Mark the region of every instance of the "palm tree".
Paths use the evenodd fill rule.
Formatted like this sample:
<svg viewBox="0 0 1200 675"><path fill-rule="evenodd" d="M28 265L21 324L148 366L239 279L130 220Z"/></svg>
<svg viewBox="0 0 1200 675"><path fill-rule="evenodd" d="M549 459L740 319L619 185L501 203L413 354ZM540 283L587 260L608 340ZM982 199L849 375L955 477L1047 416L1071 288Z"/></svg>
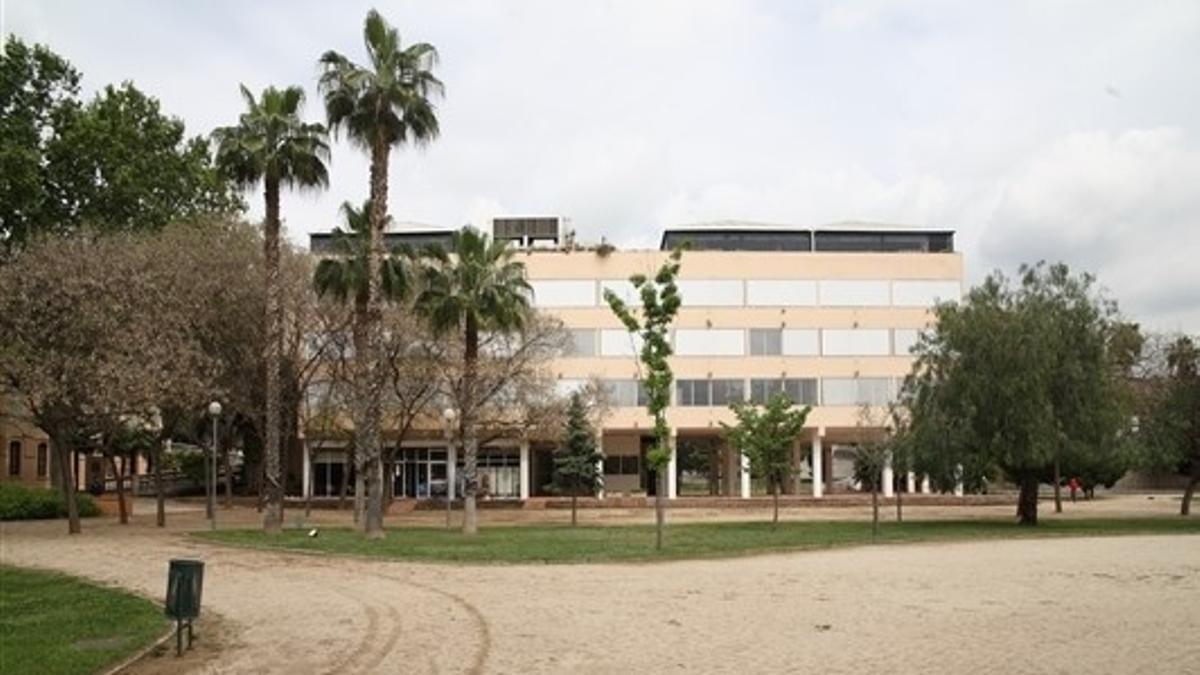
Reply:
<svg viewBox="0 0 1200 675"><path fill-rule="evenodd" d="M314 286L319 297L329 297L342 304L353 300L352 341L356 356L366 350L367 304L368 285L367 270L370 246L369 216L371 207L369 199L358 209L351 202L343 202L341 210L347 229L333 229L332 255L321 260L314 271ZM411 254L398 248L393 255L386 256L381 267L381 289L385 300L396 301L409 297L409 268L406 263ZM355 452L356 486L354 520L359 523L363 494L362 485L364 472L360 453ZM355 396L367 390L363 369L355 366L353 388ZM356 410L361 408L361 402L355 401ZM356 357L355 365L361 365Z"/></svg>
<svg viewBox="0 0 1200 675"><path fill-rule="evenodd" d="M328 51L319 59L324 71L318 83L324 98L329 127L336 132L343 129L351 140L370 153L370 234L366 268L367 288L364 319L365 349L355 356L363 365L365 386L372 388L357 395L355 415L356 437L372 468L382 457L379 400L380 365L379 330L382 302L379 271L384 255L383 233L387 215L388 162L391 149L409 142L424 144L438 136L439 125L431 98L442 93L442 84L430 71L437 60L436 48L423 42L403 47L397 30L389 25L376 10L370 10L364 24L364 40L369 59L367 68L356 64L336 51ZM378 470L367 468L368 509L364 527L368 538L382 538L382 487Z"/></svg>
<svg viewBox="0 0 1200 675"><path fill-rule="evenodd" d="M265 448L266 508L263 529L270 534L281 532L283 491L280 450L280 378L283 314L282 291L280 284L280 186L304 189L328 186L326 162L330 154L323 125L303 122L300 117L305 95L300 87L266 88L258 101L243 84L241 91L247 107L236 126L219 128L213 132L216 148L216 164L224 174L246 189L263 183L265 203L264 247L266 290L266 344L264 357L266 374Z"/></svg>
<svg viewBox="0 0 1200 675"><path fill-rule="evenodd" d="M453 234L449 253L437 246L428 249L421 275L421 290L416 299L416 311L427 321L435 334L459 333L463 340L463 373L458 403L464 454L464 534L474 534L477 530L475 504L477 488L477 435L475 424L477 408L481 403L479 392L475 391L480 338L481 333L510 333L524 328L530 311L529 299L530 287L526 281L524 263L513 260L514 251L507 241L493 240L471 227Z"/></svg>

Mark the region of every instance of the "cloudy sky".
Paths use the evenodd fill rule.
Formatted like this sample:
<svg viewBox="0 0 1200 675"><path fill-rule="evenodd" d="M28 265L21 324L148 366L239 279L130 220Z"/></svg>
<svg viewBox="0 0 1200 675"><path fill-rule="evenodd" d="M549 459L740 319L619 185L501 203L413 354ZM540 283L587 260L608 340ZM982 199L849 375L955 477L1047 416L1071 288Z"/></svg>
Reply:
<svg viewBox="0 0 1200 675"><path fill-rule="evenodd" d="M495 213L553 213L568 217L582 240L608 239L622 246L655 246L662 225L728 218L808 225L856 218L955 229L973 282L995 267L1012 272L1021 261L1058 260L1095 272L1129 316L1158 329L1200 331L1200 2L858 2L538 1L418 3L379 0L375 4L405 38L437 44L447 96L439 104L443 136L427 149L405 149L393 156L390 209L400 220L448 226L482 222ZM234 121L241 107L236 86L303 85L309 93L309 116L320 119L316 59L329 48L361 60L361 23L369 5L352 2L208 2L2 0L6 31L52 46L82 70L87 91L127 78L157 97L196 134ZM338 203L367 195L367 160L343 142L332 155L332 188L325 194L288 196L283 207L290 234L297 243L335 223Z"/></svg>

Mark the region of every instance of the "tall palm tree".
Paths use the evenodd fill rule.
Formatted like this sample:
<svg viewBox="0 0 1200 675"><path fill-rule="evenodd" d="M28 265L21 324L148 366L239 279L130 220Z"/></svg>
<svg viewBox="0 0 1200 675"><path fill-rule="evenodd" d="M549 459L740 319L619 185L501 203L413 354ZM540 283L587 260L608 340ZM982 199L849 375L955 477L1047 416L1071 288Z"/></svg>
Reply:
<svg viewBox="0 0 1200 675"><path fill-rule="evenodd" d="M449 252L437 247L429 249L421 273L421 289L416 300L416 311L427 321L435 334L459 333L463 341L463 373L458 404L464 451L464 534L474 534L477 530L476 508L477 479L477 432L475 428L477 408L483 402L475 390L480 338L481 333L509 333L523 329L530 312L529 297L530 287L525 278L525 264L514 260L514 251L507 241L493 240L471 227L453 234Z"/></svg>
<svg viewBox="0 0 1200 675"><path fill-rule="evenodd" d="M368 199L359 209L347 200L340 208L347 229L335 228L333 232L331 256L323 258L314 271L314 286L319 297L329 297L340 303L353 302L352 329L352 342L356 355L362 353L366 348L368 277L367 271L370 248L370 234L369 217L371 205ZM398 248L393 255L386 255L380 268L382 276L380 283L382 295L387 301L399 301L409 296L409 265L410 253ZM356 484L354 522L360 519L363 494L362 485L364 470L361 453L355 452ZM365 372L356 356L353 387L356 396L368 389L364 382ZM356 400L355 407L360 408L362 402Z"/></svg>
<svg viewBox="0 0 1200 675"><path fill-rule="evenodd" d="M326 129L320 124L306 123L299 117L305 95L300 87L266 88L258 99L243 85L240 89L247 108L235 126L219 128L214 132L217 167L230 178L247 189L263 183L265 201L264 246L266 292L265 401L265 438L266 508L263 529L269 533L281 532L283 491L280 449L280 377L283 317L282 290L280 286L280 186L302 189L328 186L327 162L329 157Z"/></svg>
<svg viewBox="0 0 1200 675"><path fill-rule="evenodd" d="M410 142L420 144L428 143L438 135L439 127L432 99L442 94L442 83L431 73L437 59L436 49L425 42L402 47L398 31L387 23L377 11L371 9L364 24L364 41L369 60L367 66L360 66L336 51L327 51L319 61L324 70L318 83L324 98L328 122L333 132L344 130L350 139L368 151L370 156L370 242L366 268L367 288L365 315L365 350L355 357L364 364L364 385L372 389L357 396L362 405L355 405L356 438L362 441L361 447L373 468L382 458L379 397L380 370L379 328L382 302L379 272L384 254L383 231L387 215L388 163L391 149ZM368 467L367 478L368 507L364 527L369 538L382 538L382 487L378 470Z"/></svg>

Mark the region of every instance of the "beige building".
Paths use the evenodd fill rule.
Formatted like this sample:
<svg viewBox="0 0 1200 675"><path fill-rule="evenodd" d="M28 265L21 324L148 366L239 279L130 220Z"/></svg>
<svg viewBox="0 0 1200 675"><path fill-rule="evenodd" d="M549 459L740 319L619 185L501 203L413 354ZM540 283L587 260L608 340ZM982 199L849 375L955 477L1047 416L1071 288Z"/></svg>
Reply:
<svg viewBox="0 0 1200 675"><path fill-rule="evenodd" d="M683 303L673 331L675 389L669 414L675 454L667 480L669 495L750 496L758 491L737 454L722 444L719 423L734 420L727 404L734 400L762 401L781 389L812 409L805 434L794 450L798 479L786 491L819 497L848 483L853 446L878 420L862 418L863 404L883 409L911 367L909 349L932 319L930 310L939 300L956 300L962 295L963 258L953 250L953 232L854 223L808 228L725 222L666 229L659 250L580 250L563 241L559 218L495 219L494 234L520 245L537 309L559 316L572 333L573 349L552 365L560 390L565 393L595 377L608 384L616 405L601 431L606 493L653 494L656 482L644 463L652 423L639 399L637 345L602 300L607 288L633 302L630 274L655 272L673 246L687 240L679 282ZM541 494L550 477L554 441L504 444L482 450L480 469L494 497L524 498ZM441 497L454 492L457 459L452 448L435 436L400 447L392 483L397 497ZM346 466L338 444L309 439L302 460L303 484L317 497L333 495ZM444 242L447 231L389 232L390 243ZM329 235L312 235L312 249L318 253L327 250ZM896 480L900 489L917 490L916 476Z"/></svg>
<svg viewBox="0 0 1200 675"><path fill-rule="evenodd" d="M16 482L32 486L49 487L51 478L51 455L48 436L21 414L22 409L15 397L7 396L0 392L0 451L4 460L0 467L0 481Z"/></svg>

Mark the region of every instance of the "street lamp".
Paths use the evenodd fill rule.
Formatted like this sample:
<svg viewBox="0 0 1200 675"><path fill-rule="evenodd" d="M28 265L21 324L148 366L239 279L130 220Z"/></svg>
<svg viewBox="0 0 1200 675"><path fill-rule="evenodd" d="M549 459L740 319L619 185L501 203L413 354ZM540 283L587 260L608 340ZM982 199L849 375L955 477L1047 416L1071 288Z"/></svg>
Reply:
<svg viewBox="0 0 1200 675"><path fill-rule="evenodd" d="M215 505L217 488L216 487L217 472L216 468L217 460L217 447L218 421L222 411L222 407L220 403L214 400L208 405L208 412L212 419L211 459L209 475L207 481L208 485L206 491L208 516L210 520L210 528L216 530L216 510Z"/></svg>

